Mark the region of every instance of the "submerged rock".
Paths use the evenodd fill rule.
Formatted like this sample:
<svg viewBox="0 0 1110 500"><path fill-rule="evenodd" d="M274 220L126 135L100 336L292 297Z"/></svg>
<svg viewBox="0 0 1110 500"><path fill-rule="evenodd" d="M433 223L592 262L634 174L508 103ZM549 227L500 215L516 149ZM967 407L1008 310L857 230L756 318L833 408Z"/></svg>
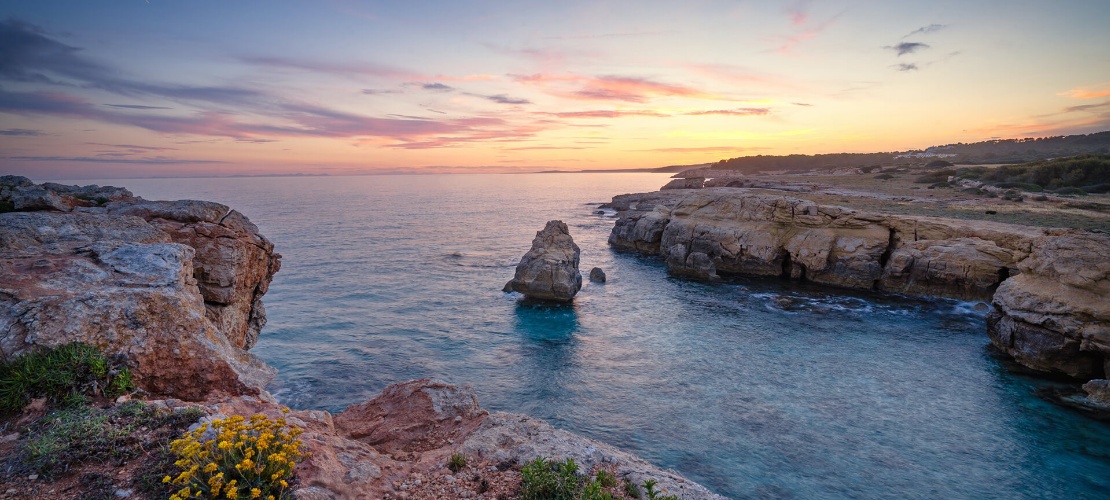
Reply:
<svg viewBox="0 0 1110 500"><path fill-rule="evenodd" d="M605 283L607 279L605 272L599 267L595 267L591 269L589 274L589 278L591 282L601 283Z"/></svg>
<svg viewBox="0 0 1110 500"><path fill-rule="evenodd" d="M516 268L515 277L507 283L504 289L519 292L532 299L546 300L566 302L571 300L582 287L582 278L579 268L580 250L569 234L568 226L561 221L554 220L548 222L543 230L539 231L533 241L531 249L524 255Z"/></svg>

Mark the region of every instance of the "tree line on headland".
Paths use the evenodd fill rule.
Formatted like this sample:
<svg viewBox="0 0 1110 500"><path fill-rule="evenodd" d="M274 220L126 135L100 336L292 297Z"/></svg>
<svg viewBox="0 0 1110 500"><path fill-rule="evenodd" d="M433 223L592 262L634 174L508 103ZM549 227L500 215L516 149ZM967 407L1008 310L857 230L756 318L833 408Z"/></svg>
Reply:
<svg viewBox="0 0 1110 500"><path fill-rule="evenodd" d="M796 154L779 156L763 155L725 159L709 165L713 170L735 170L747 173L755 173L765 171L805 171L850 168L872 169L880 167L921 164L922 160L942 159L957 164L1018 164L1084 154L1110 154L1110 131L1089 134L1022 139L1003 139L969 143L958 143L902 152L856 153L840 153L809 155Z"/></svg>

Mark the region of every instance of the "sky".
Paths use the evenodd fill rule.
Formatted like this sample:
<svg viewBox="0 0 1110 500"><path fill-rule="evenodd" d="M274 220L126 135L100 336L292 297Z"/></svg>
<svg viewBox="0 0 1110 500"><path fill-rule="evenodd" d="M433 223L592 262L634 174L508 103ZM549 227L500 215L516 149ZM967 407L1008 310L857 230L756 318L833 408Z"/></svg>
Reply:
<svg viewBox="0 0 1110 500"><path fill-rule="evenodd" d="M762 154L904 151L949 143L1110 131L1110 0L972 0L886 1L857 0L513 1L184 1L142 0L90 1L6 0L0 7L0 172L40 179L419 172L492 172L648 168Z"/></svg>

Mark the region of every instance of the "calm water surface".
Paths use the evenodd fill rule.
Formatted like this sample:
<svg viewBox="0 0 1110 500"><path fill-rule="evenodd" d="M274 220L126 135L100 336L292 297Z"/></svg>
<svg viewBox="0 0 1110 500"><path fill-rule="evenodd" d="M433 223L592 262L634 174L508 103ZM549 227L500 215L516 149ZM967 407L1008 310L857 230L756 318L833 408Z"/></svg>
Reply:
<svg viewBox="0 0 1110 500"><path fill-rule="evenodd" d="M424 376L474 386L486 408L526 413L636 453L661 466L673 468L720 493L737 498L1105 498L1110 496L1110 427L1043 402L1032 391L1045 382L1013 375L989 349L983 319L966 304L858 294L839 294L773 281L740 281L712 286L669 278L658 261L610 251L605 242L614 219L591 204L620 193L655 190L668 179L660 174L530 174L145 180L114 181L149 199L205 199L229 204L249 216L276 245L285 262L265 299L270 321L254 351L281 371L271 390L288 405L337 411L370 398L388 384ZM582 251L582 268L603 267L610 277L605 285L587 283L571 307L535 306L500 291L537 231L551 218L566 221Z"/></svg>

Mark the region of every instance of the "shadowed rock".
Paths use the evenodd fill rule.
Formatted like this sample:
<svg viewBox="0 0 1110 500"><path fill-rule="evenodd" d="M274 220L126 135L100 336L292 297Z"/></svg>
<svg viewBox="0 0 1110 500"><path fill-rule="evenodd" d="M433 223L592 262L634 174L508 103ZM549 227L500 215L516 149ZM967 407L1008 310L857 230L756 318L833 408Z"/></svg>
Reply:
<svg viewBox="0 0 1110 500"><path fill-rule="evenodd" d="M543 230L538 232L529 251L522 258L516 268L515 277L506 284L504 291L515 291L533 299L567 302L571 300L582 287L582 276L578 269L580 256L580 250L571 237L567 225L561 221L554 220L548 222Z"/></svg>

